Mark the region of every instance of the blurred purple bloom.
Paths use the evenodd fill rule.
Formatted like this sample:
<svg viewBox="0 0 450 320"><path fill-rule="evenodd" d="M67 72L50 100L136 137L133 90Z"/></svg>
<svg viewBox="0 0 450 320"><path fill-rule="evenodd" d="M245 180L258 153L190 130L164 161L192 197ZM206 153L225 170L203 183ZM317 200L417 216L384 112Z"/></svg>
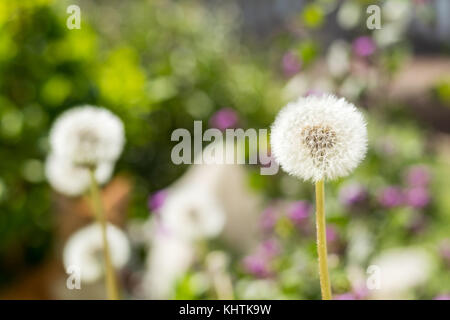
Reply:
<svg viewBox="0 0 450 320"><path fill-rule="evenodd" d="M439 295L432 299L435 300L450 300L450 294L441 294Z"/></svg>
<svg viewBox="0 0 450 320"><path fill-rule="evenodd" d="M353 293L356 299L365 299L369 294L369 292L366 286L359 286L355 288L353 288Z"/></svg>
<svg viewBox="0 0 450 320"><path fill-rule="evenodd" d="M282 61L282 69L285 76L290 77L294 75L300 71L301 66L301 62L297 56L293 53L292 52L288 52L283 56Z"/></svg>
<svg viewBox="0 0 450 320"><path fill-rule="evenodd" d="M354 183L352 184L346 185L341 188L339 194L339 198L341 202L345 205L350 206L355 204L360 203L367 199L367 191L365 187L358 183Z"/></svg>
<svg viewBox="0 0 450 320"><path fill-rule="evenodd" d="M238 116L235 110L234 110L230 108L223 108L218 111L211 116L210 121L210 126L214 128L217 128L221 130L226 130L224 129L232 128L236 126L238 121Z"/></svg>
<svg viewBox="0 0 450 320"><path fill-rule="evenodd" d="M427 187L430 180L430 175L429 170L426 166L422 165L419 165L409 168L406 174L406 182L409 186L414 187Z"/></svg>
<svg viewBox="0 0 450 320"><path fill-rule="evenodd" d="M252 255L245 257L243 263L244 263L244 267L247 271L248 272L255 276L260 277L267 277L271 274L269 270L268 261L265 257L261 256L262 255L254 254L256 255Z"/></svg>
<svg viewBox="0 0 450 320"><path fill-rule="evenodd" d="M338 294L340 295L335 295L333 299L336 300L355 300L357 299L355 295L351 292L346 292L348 293Z"/></svg>
<svg viewBox="0 0 450 320"><path fill-rule="evenodd" d="M280 247L276 239L268 239L263 242L260 247L261 254L267 257L273 257L277 255L280 251Z"/></svg>
<svg viewBox="0 0 450 320"><path fill-rule="evenodd" d="M430 201L430 197L428 192L425 188L421 187L416 187L406 191L406 203L410 206L416 208L422 208L426 206Z"/></svg>
<svg viewBox="0 0 450 320"><path fill-rule="evenodd" d="M353 50L356 55L362 57L366 57L372 55L375 51L376 47L374 42L371 37L367 36L361 36L356 39L353 43Z"/></svg>
<svg viewBox="0 0 450 320"><path fill-rule="evenodd" d="M385 207L390 208L402 205L404 201L404 195L401 189L397 187L393 186L383 189L381 192L378 196L378 200L381 205Z"/></svg>
<svg viewBox="0 0 450 320"><path fill-rule="evenodd" d="M294 223L299 224L305 222L308 218L310 214L311 209L311 205L308 202L304 201L298 201L294 203L293 203L290 208L288 212L289 217Z"/></svg>
<svg viewBox="0 0 450 320"><path fill-rule="evenodd" d="M332 226L327 226L326 229L326 233L327 243L331 243L336 241L338 238L338 234L336 228Z"/></svg>
<svg viewBox="0 0 450 320"><path fill-rule="evenodd" d="M255 253L244 258L243 263L244 267L247 271L255 276L260 277L269 277L272 273L270 270L270 263L271 259L275 257L280 251L280 247L278 242L275 238L271 238L262 242L258 247Z"/></svg>
<svg viewBox="0 0 450 320"><path fill-rule="evenodd" d="M268 207L263 211L260 222L261 226L264 231L272 231L272 230L277 222L278 218L278 215L276 210L272 207Z"/></svg>
<svg viewBox="0 0 450 320"><path fill-rule="evenodd" d="M151 195L148 199L148 206L149 210L154 211L158 210L164 203L165 200L167 196L167 191L165 190L160 190Z"/></svg>
<svg viewBox="0 0 450 320"><path fill-rule="evenodd" d="M334 300L360 300L365 299L368 295L368 290L367 288L363 286L359 286L358 288L353 288L352 291L347 292L339 295L335 295Z"/></svg>

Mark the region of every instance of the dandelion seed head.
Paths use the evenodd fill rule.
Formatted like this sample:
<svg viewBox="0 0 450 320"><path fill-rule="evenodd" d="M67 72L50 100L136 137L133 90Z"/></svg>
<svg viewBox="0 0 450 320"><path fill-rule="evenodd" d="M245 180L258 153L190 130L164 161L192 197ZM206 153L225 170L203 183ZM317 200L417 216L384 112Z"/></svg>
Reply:
<svg viewBox="0 0 450 320"><path fill-rule="evenodd" d="M304 144L307 149L309 149L310 156L311 156L315 164L320 167L327 167L327 155L334 150L333 149L336 142L336 133L328 126L305 126L301 132L301 136Z"/></svg>
<svg viewBox="0 0 450 320"><path fill-rule="evenodd" d="M45 173L48 181L52 187L52 188L61 193L68 196L76 196L80 195L86 191L90 184L90 177L88 169L85 167L73 164L65 159L52 154L47 157L45 165ZM101 162L96 166L94 174L96 179L99 184L104 184L111 178L113 171L113 165L109 162Z"/></svg>
<svg viewBox="0 0 450 320"><path fill-rule="evenodd" d="M99 280L103 273L102 251L103 245L100 224L94 223L79 230L70 237L64 248L63 255L63 262L66 269L75 266L80 270L81 280L86 283L91 283ZM127 262L130 256L130 245L127 237L124 232L112 224L107 223L107 235L110 246L114 250L110 250L112 264L118 269L122 268Z"/></svg>
<svg viewBox="0 0 450 320"><path fill-rule="evenodd" d="M205 192L198 191L198 192L181 191L170 194L161 209L161 215L164 225L177 236L190 240L195 239L208 238L217 236L223 229L225 222L225 213L222 208L217 202L212 195Z"/></svg>
<svg viewBox="0 0 450 320"><path fill-rule="evenodd" d="M272 126L271 139L272 150L276 160L286 172L303 179L315 182L324 179L332 180L347 175L356 168L365 155L367 148L367 132L364 118L354 105L342 98L338 98L332 95L322 95L303 97L290 103L281 110Z"/></svg>
<svg viewBox="0 0 450 320"><path fill-rule="evenodd" d="M86 105L70 109L57 118L50 132L50 141L52 152L60 157L64 157L73 163L78 165L89 166L96 166L99 162L108 161L112 162L116 161L122 151L125 140L123 124L118 117L108 110L103 108Z"/></svg>

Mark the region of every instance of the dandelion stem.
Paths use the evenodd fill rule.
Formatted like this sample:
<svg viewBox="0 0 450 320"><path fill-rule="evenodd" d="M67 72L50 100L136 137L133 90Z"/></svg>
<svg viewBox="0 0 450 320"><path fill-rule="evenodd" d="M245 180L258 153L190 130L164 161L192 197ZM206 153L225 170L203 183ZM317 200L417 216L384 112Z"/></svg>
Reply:
<svg viewBox="0 0 450 320"><path fill-rule="evenodd" d="M230 278L229 275L224 272L222 273L213 275L213 280L214 286L218 300L234 300L233 289L232 283Z"/></svg>
<svg viewBox="0 0 450 320"><path fill-rule="evenodd" d="M106 219L101 199L100 194L99 188L94 173L94 169L90 169L90 178L91 182L90 187L91 191L91 195L93 207L97 221L100 225L101 229L103 246L104 266L105 270L105 278L107 294L109 300L119 300L119 296L118 292L117 281L115 274L114 269L112 265L107 236Z"/></svg>
<svg viewBox="0 0 450 320"><path fill-rule="evenodd" d="M322 298L324 300L331 300L332 297L331 292L331 288L328 269L327 253L326 232L326 224L324 204L324 182L325 181L321 180L316 183L315 187L316 195L316 218L317 240L317 244L319 267L319 274L321 290Z"/></svg>

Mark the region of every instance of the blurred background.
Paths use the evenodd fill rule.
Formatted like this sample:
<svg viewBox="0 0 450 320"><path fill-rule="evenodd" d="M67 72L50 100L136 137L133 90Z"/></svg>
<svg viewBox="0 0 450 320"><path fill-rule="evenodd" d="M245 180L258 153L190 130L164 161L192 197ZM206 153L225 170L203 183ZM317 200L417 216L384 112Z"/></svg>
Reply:
<svg viewBox="0 0 450 320"><path fill-rule="evenodd" d="M367 158L350 177L326 184L330 272L335 299L450 299L450 2L446 0L337 1L263 0L210 1L140 0L131 1L107 0L0 0L0 299L84 299L105 297L102 276L81 283L81 289L69 289L62 259L67 240L93 220L87 197L69 198L52 191L45 178L45 159L48 152L48 133L53 120L66 109L82 104L100 105L116 113L124 121L127 143L112 180L101 192L109 219L125 233L129 248L128 261L117 270L124 299L212 299L231 297L238 299L320 299L315 240L313 186L280 172L272 176L262 176L258 165L174 165L169 157L175 143L169 137L176 128L193 129L193 120L203 120L203 128L268 128L281 106L300 96L330 92L347 98L363 110L368 121L369 147ZM221 211L225 216L225 226L217 236L184 242L160 218L167 210L182 214L190 210ZM382 29L367 29L368 5L379 5ZM78 5L81 11L81 29L68 29L68 5ZM377 266L381 272L381 288L371 291L369 283L377 273L369 266ZM89 258L83 268L98 268L98 260ZM96 249L84 244L85 255L94 254Z"/></svg>

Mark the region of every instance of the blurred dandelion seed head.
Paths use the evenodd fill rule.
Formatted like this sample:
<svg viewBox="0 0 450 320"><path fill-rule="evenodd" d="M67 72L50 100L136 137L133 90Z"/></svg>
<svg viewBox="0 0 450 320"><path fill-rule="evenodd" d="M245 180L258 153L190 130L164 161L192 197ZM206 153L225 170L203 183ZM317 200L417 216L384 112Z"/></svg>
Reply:
<svg viewBox="0 0 450 320"><path fill-rule="evenodd" d="M76 107L64 112L55 122L50 133L50 143L52 148L52 152L58 156L66 159L74 164L82 166L95 166L104 161L116 161L122 151L125 141L123 124L119 118L108 110L102 108L86 105L87 106Z"/></svg>
<svg viewBox="0 0 450 320"><path fill-rule="evenodd" d="M201 192L185 191L187 192L175 192L169 195L161 209L161 215L163 223L172 232L177 236L187 240L191 240L215 237L222 231L225 223L225 214L222 208L217 202L215 198L209 194Z"/></svg>
<svg viewBox="0 0 450 320"><path fill-rule="evenodd" d="M76 107L64 112L54 123L50 132L51 153L46 159L46 176L51 186L60 193L70 196L76 196L82 194L88 187L90 183L88 168L93 168L95 177L98 183L103 184L110 180L114 167L114 163L122 151L125 141L123 124L119 118L109 111L102 108L86 105L87 106Z"/></svg>
<svg viewBox="0 0 450 320"><path fill-rule="evenodd" d="M63 260L66 270L70 267L75 266L79 268L82 282L91 283L99 280L103 273L103 267L100 253L103 246L100 224L94 223L79 230L71 236L65 246L63 253ZM108 223L107 228L107 235L111 248L115 248L111 252L111 259L114 266L119 269L123 267L128 262L130 255L130 247L128 239L124 232L115 226Z"/></svg>
<svg viewBox="0 0 450 320"><path fill-rule="evenodd" d="M47 179L51 186L57 191L68 196L77 196L83 193L90 185L90 178L88 170L80 166L76 165L52 154L46 158L45 171ZM113 170L113 164L109 162L101 162L96 166L94 174L96 179L99 184L104 184L111 178Z"/></svg>

